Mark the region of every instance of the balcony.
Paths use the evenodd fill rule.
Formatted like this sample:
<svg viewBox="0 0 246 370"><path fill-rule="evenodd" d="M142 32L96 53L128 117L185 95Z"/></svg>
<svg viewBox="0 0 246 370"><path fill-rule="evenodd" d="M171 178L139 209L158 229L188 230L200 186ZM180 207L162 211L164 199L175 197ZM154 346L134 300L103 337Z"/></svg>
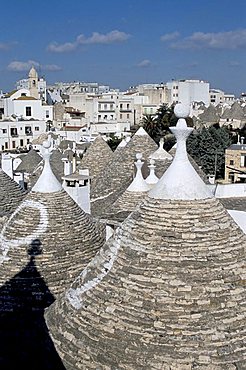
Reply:
<svg viewBox="0 0 246 370"><path fill-rule="evenodd" d="M128 108L120 108L120 112L123 113L132 113L132 109Z"/></svg>

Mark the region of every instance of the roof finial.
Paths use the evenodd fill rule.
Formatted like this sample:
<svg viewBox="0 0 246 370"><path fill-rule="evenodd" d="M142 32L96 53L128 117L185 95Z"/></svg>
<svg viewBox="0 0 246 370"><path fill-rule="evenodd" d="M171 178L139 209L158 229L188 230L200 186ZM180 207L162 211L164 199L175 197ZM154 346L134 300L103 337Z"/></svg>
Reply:
<svg viewBox="0 0 246 370"><path fill-rule="evenodd" d="M172 160L173 158L164 148L164 139L165 138L161 137L159 142L159 146L157 150L148 157L155 160Z"/></svg>
<svg viewBox="0 0 246 370"><path fill-rule="evenodd" d="M141 161L142 157L142 153L137 153L136 156L137 160L138 161L134 162L137 169L136 175L134 179L127 189L129 191L141 192L142 191L147 191L150 189L148 185L146 183L143 177L141 169L143 165L143 163L145 162Z"/></svg>
<svg viewBox="0 0 246 370"><path fill-rule="evenodd" d="M154 159L150 159L150 163L148 167L149 167L150 170L149 175L145 180L145 181L149 186L151 189L159 180L160 179L156 176L155 171L155 167L156 167L154 163L155 163L155 160Z"/></svg>
<svg viewBox="0 0 246 370"><path fill-rule="evenodd" d="M172 163L156 185L149 191L149 196L153 198L164 199L181 199L185 200L196 199L202 199L211 198L212 194L211 192L199 176L189 161L186 149L186 140L194 128L187 127L185 118L189 116L190 107L180 103L175 106L174 111L175 115L179 118L176 127L170 127L170 129L176 137L177 143L177 149Z"/></svg>
<svg viewBox="0 0 246 370"><path fill-rule="evenodd" d="M47 140L43 142L43 145L40 150L42 156L44 160L44 165L43 170L38 180L32 189L32 191L37 192L42 192L44 193L60 191L62 188L62 186L55 176L51 168L50 163L50 158L52 150L52 142Z"/></svg>

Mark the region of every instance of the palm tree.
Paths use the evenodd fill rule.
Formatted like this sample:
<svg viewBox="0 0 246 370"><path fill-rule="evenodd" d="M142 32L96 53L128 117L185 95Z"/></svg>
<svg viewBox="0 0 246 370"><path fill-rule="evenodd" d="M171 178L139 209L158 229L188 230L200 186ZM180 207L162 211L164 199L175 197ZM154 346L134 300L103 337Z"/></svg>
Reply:
<svg viewBox="0 0 246 370"><path fill-rule="evenodd" d="M160 128L157 121L156 120L155 115L151 114L145 114L142 119L141 122L142 126L149 135L156 141L156 136L157 138L160 132Z"/></svg>

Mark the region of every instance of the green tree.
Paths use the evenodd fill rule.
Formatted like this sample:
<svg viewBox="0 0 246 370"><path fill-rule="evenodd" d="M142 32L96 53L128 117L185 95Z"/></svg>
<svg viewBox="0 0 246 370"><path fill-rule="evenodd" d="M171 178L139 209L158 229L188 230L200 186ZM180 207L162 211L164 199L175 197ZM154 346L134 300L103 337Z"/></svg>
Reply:
<svg viewBox="0 0 246 370"><path fill-rule="evenodd" d="M192 156L197 163L203 170L207 174L215 174L215 178L224 178L225 154L225 149L231 145L232 136L227 128L221 128L215 125L208 128L204 127L200 129L193 132L189 137L187 141L187 149L188 153Z"/></svg>
<svg viewBox="0 0 246 370"><path fill-rule="evenodd" d="M174 113L174 109L175 105L168 106L167 104L161 104L154 115L145 115L142 120L141 124L148 134L154 139L156 143L159 143L160 138L163 137L164 139L164 150L169 151L175 143L175 138L170 129L171 126L176 126L178 119ZM191 117L186 118L186 122L188 126L193 126L193 121Z"/></svg>
<svg viewBox="0 0 246 370"><path fill-rule="evenodd" d="M121 141L122 139L117 137L116 135L112 134L110 134L109 137L108 141L107 139L107 144L109 145L113 152L115 150Z"/></svg>
<svg viewBox="0 0 246 370"><path fill-rule="evenodd" d="M155 114L150 115L150 114L144 116L141 122L142 126L146 131L153 139L157 144L162 136L164 139L164 150L168 150L172 147L175 142L174 136L168 127L176 125L177 119L173 112L174 106L168 107L168 104L162 104L157 110Z"/></svg>
<svg viewBox="0 0 246 370"><path fill-rule="evenodd" d="M141 122L142 126L149 135L155 140L155 139L160 133L160 128L156 120L156 118L154 115L150 114L145 114L143 117Z"/></svg>

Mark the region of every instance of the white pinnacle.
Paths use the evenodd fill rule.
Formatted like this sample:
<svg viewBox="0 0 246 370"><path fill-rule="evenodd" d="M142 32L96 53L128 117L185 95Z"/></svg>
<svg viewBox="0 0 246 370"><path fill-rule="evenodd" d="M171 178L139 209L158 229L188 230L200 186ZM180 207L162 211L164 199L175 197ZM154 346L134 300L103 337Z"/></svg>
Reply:
<svg viewBox="0 0 246 370"><path fill-rule="evenodd" d="M51 168L50 163L50 158L52 149L51 142L47 140L43 142L43 145L40 150L42 156L44 160L44 165L43 170L38 180L32 189L33 192L41 192L45 193L54 192L60 191L62 188L62 186L55 176Z"/></svg>
<svg viewBox="0 0 246 370"><path fill-rule="evenodd" d="M155 160L154 159L150 159L150 165L148 166L150 170L149 175L145 180L145 181L151 189L159 180L160 179L156 176L155 171L155 167L156 167L154 163L155 163Z"/></svg>
<svg viewBox="0 0 246 370"><path fill-rule="evenodd" d="M164 139L162 138L161 137L159 144L159 148L153 153L148 157L155 160L166 160L164 159L172 160L173 157L163 148L164 143Z"/></svg>
<svg viewBox="0 0 246 370"><path fill-rule="evenodd" d="M176 127L170 127L170 129L176 137L177 145L175 156L172 163L156 185L149 191L149 196L153 198L162 199L181 199L185 200L204 199L213 197L211 192L192 166L188 158L186 147L186 140L194 128L187 127L185 118L189 115L189 107L183 105L179 103L175 106L174 111L175 115L179 118Z"/></svg>
<svg viewBox="0 0 246 370"><path fill-rule="evenodd" d="M142 175L142 173L141 169L143 165L143 161L141 161L142 157L142 155L141 153L137 153L136 156L137 160L135 163L135 165L137 169L136 175L134 179L127 189L127 191L134 192L145 192L149 190L150 189L148 185L146 183Z"/></svg>

